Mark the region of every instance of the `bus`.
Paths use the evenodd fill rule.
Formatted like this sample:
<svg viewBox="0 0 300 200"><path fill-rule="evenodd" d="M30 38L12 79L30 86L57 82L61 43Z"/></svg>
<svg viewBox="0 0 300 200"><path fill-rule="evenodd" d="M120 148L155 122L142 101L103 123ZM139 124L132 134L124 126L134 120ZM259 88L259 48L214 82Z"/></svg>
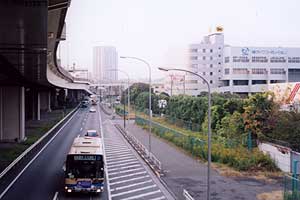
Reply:
<svg viewBox="0 0 300 200"><path fill-rule="evenodd" d="M93 137L76 137L67 156L65 166L65 193L81 192L85 192L98 193L103 192L104 186L104 169L103 148L101 138Z"/></svg>

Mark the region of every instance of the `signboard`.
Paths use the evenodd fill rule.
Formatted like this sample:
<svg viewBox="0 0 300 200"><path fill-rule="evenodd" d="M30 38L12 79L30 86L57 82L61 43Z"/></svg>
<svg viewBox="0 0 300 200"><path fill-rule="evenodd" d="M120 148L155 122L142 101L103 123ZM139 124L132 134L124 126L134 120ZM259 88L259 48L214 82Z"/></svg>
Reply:
<svg viewBox="0 0 300 200"><path fill-rule="evenodd" d="M241 51L242 55L246 56L250 54L250 53L252 54L269 55L286 55L287 53L287 51L286 50L278 49L254 49L256 48L251 49L247 47L245 47L241 49Z"/></svg>
<svg viewBox="0 0 300 200"><path fill-rule="evenodd" d="M93 155L75 155L74 158L74 160L79 161L77 160L86 161L95 161L97 159L98 161L97 156Z"/></svg>

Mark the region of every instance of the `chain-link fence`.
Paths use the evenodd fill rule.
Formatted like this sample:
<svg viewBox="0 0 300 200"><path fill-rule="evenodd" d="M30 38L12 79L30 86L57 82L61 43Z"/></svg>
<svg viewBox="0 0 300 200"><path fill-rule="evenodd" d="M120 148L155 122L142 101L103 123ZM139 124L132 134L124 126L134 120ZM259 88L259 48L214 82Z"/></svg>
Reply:
<svg viewBox="0 0 300 200"><path fill-rule="evenodd" d="M285 176L284 179L284 200L300 200L300 181L298 176L297 178L290 176Z"/></svg>
<svg viewBox="0 0 300 200"><path fill-rule="evenodd" d="M182 148L196 156L199 156L203 158L206 158L205 148L207 148L206 145L206 141L187 135L175 130L162 125L156 122L152 122L152 130L156 135L169 141L173 143L177 146ZM141 126L148 127L149 123L149 121L148 120L141 117L136 116L136 123Z"/></svg>

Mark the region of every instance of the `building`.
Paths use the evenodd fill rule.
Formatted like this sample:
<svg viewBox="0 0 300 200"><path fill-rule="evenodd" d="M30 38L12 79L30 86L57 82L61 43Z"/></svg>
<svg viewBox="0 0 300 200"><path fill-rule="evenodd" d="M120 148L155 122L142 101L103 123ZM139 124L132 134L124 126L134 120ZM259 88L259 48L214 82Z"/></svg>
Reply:
<svg viewBox="0 0 300 200"><path fill-rule="evenodd" d="M219 90L221 92L229 92L243 95L247 95L268 90L268 85L276 83L300 82L300 48L265 47L236 47L226 46L224 49L224 63L222 71L221 84Z"/></svg>
<svg viewBox="0 0 300 200"><path fill-rule="evenodd" d="M115 47L109 46L97 46L93 48L93 79L97 82L102 82L103 80L107 80L114 81L118 80L118 70L117 72L118 66L118 54Z"/></svg>
<svg viewBox="0 0 300 200"><path fill-rule="evenodd" d="M188 69L203 76L210 84L212 91L234 93L241 95L247 95L268 90L268 84L294 82L300 82L300 48L265 47L239 47L224 45L224 36L222 32L217 32L204 37L201 43L197 44L191 44L189 47L189 62ZM202 80L199 80L195 75L186 75L186 94L197 96L203 91L207 91L207 87Z"/></svg>
<svg viewBox="0 0 300 200"><path fill-rule="evenodd" d="M189 61L188 70L192 71L201 75L209 82L212 88L217 88L220 84L220 80L222 76L223 56L224 40L224 36L222 32L217 32L204 37L200 43L196 44L191 44L189 47ZM195 96L199 94L203 91L207 91L207 87L205 83L197 77L193 75L187 74L186 77L186 93L190 95L194 95Z"/></svg>

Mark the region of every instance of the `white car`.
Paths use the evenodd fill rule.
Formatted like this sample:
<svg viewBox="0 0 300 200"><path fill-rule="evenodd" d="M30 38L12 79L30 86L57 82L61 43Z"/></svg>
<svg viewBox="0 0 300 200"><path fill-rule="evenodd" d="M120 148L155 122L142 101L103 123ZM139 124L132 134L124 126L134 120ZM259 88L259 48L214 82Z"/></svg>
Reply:
<svg viewBox="0 0 300 200"><path fill-rule="evenodd" d="M91 107L89 111L90 112L94 113L95 111L96 113L96 109L92 107Z"/></svg>
<svg viewBox="0 0 300 200"><path fill-rule="evenodd" d="M87 134L86 132L85 136L92 137L99 137L100 136L97 131L98 130L87 130Z"/></svg>

